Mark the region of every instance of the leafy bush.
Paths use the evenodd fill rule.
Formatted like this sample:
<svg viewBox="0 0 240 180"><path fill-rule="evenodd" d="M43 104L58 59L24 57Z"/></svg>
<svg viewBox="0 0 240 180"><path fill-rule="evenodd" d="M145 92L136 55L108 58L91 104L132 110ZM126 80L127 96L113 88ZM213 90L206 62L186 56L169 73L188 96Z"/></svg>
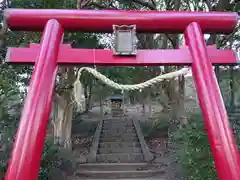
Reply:
<svg viewBox="0 0 240 180"><path fill-rule="evenodd" d="M49 180L49 179L51 176L51 172L55 169L59 169L62 164L64 163L65 159L60 158L59 153L60 155L60 150L58 146L53 144L53 141L49 139L48 138L45 142L44 150L42 154L42 157L41 161L39 174L38 179L41 180ZM2 163L0 165L0 170L2 174L5 174L7 169L7 162L10 156L11 149L7 148L9 150L3 151L5 152L0 152L0 155ZM8 146L11 147L11 145Z"/></svg>
<svg viewBox="0 0 240 180"><path fill-rule="evenodd" d="M141 127L142 131L143 134L146 140L151 139L155 137L167 137L168 135L168 130L169 124L168 119L167 117L163 115L153 119L153 122L140 122Z"/></svg>
<svg viewBox="0 0 240 180"><path fill-rule="evenodd" d="M188 180L217 180L217 176L216 174L214 162L212 156L208 139L203 123L202 116L199 114L193 114L189 119L190 124L174 133L171 137L172 142L181 146L174 154L179 164L181 164L184 172L183 173Z"/></svg>
<svg viewBox="0 0 240 180"><path fill-rule="evenodd" d="M51 140L46 140L43 153L42 152L42 157L40 166L40 170L38 179L41 180L48 180L53 169L58 167L61 162L60 161L58 156L59 150L58 146L53 144L53 141Z"/></svg>

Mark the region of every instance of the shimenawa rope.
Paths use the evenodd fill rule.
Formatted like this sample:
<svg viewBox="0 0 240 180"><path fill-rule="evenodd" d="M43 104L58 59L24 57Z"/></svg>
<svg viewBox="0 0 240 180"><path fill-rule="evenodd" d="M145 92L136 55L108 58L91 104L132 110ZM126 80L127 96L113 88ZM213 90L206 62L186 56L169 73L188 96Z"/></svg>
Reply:
<svg viewBox="0 0 240 180"><path fill-rule="evenodd" d="M83 110L85 105L85 103L84 90L81 81L80 83L80 78L82 74L83 71L86 71L91 74L96 78L101 81L105 84L113 88L118 89L124 91L128 91L141 90L147 87L149 87L162 81L165 80L171 79L179 76L187 74L189 72L189 68L183 68L177 71L172 72L160 75L156 77L146 81L142 83L130 85L125 85L116 83L108 78L104 75L100 73L95 69L87 67L81 67L78 72L76 81L74 83L74 89L73 94L79 111Z"/></svg>

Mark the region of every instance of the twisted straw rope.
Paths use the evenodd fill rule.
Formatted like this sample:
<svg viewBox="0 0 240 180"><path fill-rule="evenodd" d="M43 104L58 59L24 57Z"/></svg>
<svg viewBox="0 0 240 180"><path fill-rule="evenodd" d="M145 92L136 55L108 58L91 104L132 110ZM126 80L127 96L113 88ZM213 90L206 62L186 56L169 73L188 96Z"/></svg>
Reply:
<svg viewBox="0 0 240 180"><path fill-rule="evenodd" d="M80 81L80 77L83 71L86 71L91 74L96 78L103 82L105 84L113 88L124 91L128 91L141 90L147 87L149 87L160 82L164 80L171 79L175 77L176 77L187 74L189 72L189 68L183 68L177 71L164 74L151 79L146 81L142 83L131 85L125 85L116 83L100 73L96 70L92 68L87 67L83 67L79 69L77 78L74 84L74 97L78 107L78 109L83 109L84 104L85 102L82 85Z"/></svg>

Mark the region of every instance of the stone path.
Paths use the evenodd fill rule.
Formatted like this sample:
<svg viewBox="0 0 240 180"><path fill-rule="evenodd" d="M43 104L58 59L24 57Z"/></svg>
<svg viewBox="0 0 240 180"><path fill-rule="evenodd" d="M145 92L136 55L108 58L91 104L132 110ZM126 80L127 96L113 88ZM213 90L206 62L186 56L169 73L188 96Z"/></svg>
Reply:
<svg viewBox="0 0 240 180"><path fill-rule="evenodd" d="M135 121L129 119L123 118L117 118L105 120L102 123L101 132L98 139L98 144L96 154L96 162L86 163L78 163L77 167L75 180L82 179L90 180L99 179L97 180L106 179L113 179L132 180L137 179L141 180L145 179L152 180L158 179L159 180L166 180L166 171L165 167L160 164L152 164L146 161L146 152L147 150L143 148L144 140L139 139L140 135L138 130L136 130L136 126Z"/></svg>

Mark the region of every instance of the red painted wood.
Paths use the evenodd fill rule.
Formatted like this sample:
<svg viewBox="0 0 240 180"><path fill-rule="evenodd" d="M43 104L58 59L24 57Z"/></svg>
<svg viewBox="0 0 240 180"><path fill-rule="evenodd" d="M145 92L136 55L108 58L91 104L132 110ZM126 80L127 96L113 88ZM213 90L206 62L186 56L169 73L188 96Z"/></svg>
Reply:
<svg viewBox="0 0 240 180"><path fill-rule="evenodd" d="M40 50L41 46L40 44L34 43L30 43L29 46L29 48L33 49L31 48L38 48L36 49ZM67 49L71 48L71 44L61 44L60 47L62 49Z"/></svg>
<svg viewBox="0 0 240 180"><path fill-rule="evenodd" d="M184 12L170 11L172 12L150 11L82 10L22 9L5 9L4 15L9 28L13 30L42 31L46 26L40 48L39 46L31 43L29 48L9 48L7 56L8 62L15 63L35 63L35 67L23 111L12 154L7 173L6 180L37 180L37 176L39 169L45 134L51 108L51 99L54 87L57 67L57 63L83 64L110 65L154 66L159 65L192 65L193 73L196 83L197 91L207 130L217 170L220 180L236 180L240 179L240 169L238 152L229 125L227 115L211 64L237 64L236 56L231 50L217 50L211 47L206 48L202 33L231 33L237 24L238 17L238 13L226 12ZM183 48L176 50L143 50L139 51L136 57L125 57L113 56L110 50L84 50L71 49L69 45L65 45L59 46L62 40L63 29L71 31L112 32L112 24L123 25L131 25L136 24L138 32L162 33L182 33L188 25L185 35L186 39L189 45L189 49Z"/></svg>
<svg viewBox="0 0 240 180"><path fill-rule="evenodd" d="M52 97L55 84L55 79L57 71L57 57L59 49L59 46L62 41L63 37L63 30L60 24L55 20L49 20L46 25L43 36L41 44L41 48L39 50L39 55L34 58L36 58L36 62L33 74L30 83L27 96L25 100L24 107L21 115L20 122L17 133L10 161L5 179L8 180L37 180L40 167L40 162L44 145L44 140L46 133L47 126L50 115L52 103Z"/></svg>
<svg viewBox="0 0 240 180"><path fill-rule="evenodd" d="M209 56L209 52L208 52L205 44L203 35L199 24L195 23L191 23L187 28L185 34L186 41L189 47L190 52L193 60L192 65L192 71L195 81L196 88L200 105L203 115L204 122L206 127L211 148L216 168L218 174L219 180L240 180L240 167L239 154L228 119L227 113L224 104L212 65Z"/></svg>
<svg viewBox="0 0 240 180"><path fill-rule="evenodd" d="M122 57L113 55L111 50L106 50L98 49L94 50L90 49L73 49L69 48L69 45L61 45L61 46L58 58L58 64L83 64L90 65L94 64L99 65L135 66L145 66L170 65L189 65L192 63L192 59L188 49L185 46L180 49L174 50L141 50L138 52L136 57L132 56L128 56ZM30 48L8 48L7 62L14 63L34 63L36 58L39 51L38 45L30 45ZM236 58L237 59L236 55L233 51L229 50L216 50L213 46L209 46L207 49L210 59L213 64L237 64Z"/></svg>
<svg viewBox="0 0 240 180"><path fill-rule="evenodd" d="M57 19L64 28L65 30L93 32L112 32L112 28L113 24L122 25L131 25L136 24L137 30L139 32L162 33L160 32L169 33L182 33L189 23L194 22L199 23L204 33L228 33L232 32L237 23L238 14L233 12L193 12L185 11L181 12L175 11L141 11L109 10L75 10L53 9L5 9L4 15L10 29L17 30L42 31L46 23L50 19Z"/></svg>

